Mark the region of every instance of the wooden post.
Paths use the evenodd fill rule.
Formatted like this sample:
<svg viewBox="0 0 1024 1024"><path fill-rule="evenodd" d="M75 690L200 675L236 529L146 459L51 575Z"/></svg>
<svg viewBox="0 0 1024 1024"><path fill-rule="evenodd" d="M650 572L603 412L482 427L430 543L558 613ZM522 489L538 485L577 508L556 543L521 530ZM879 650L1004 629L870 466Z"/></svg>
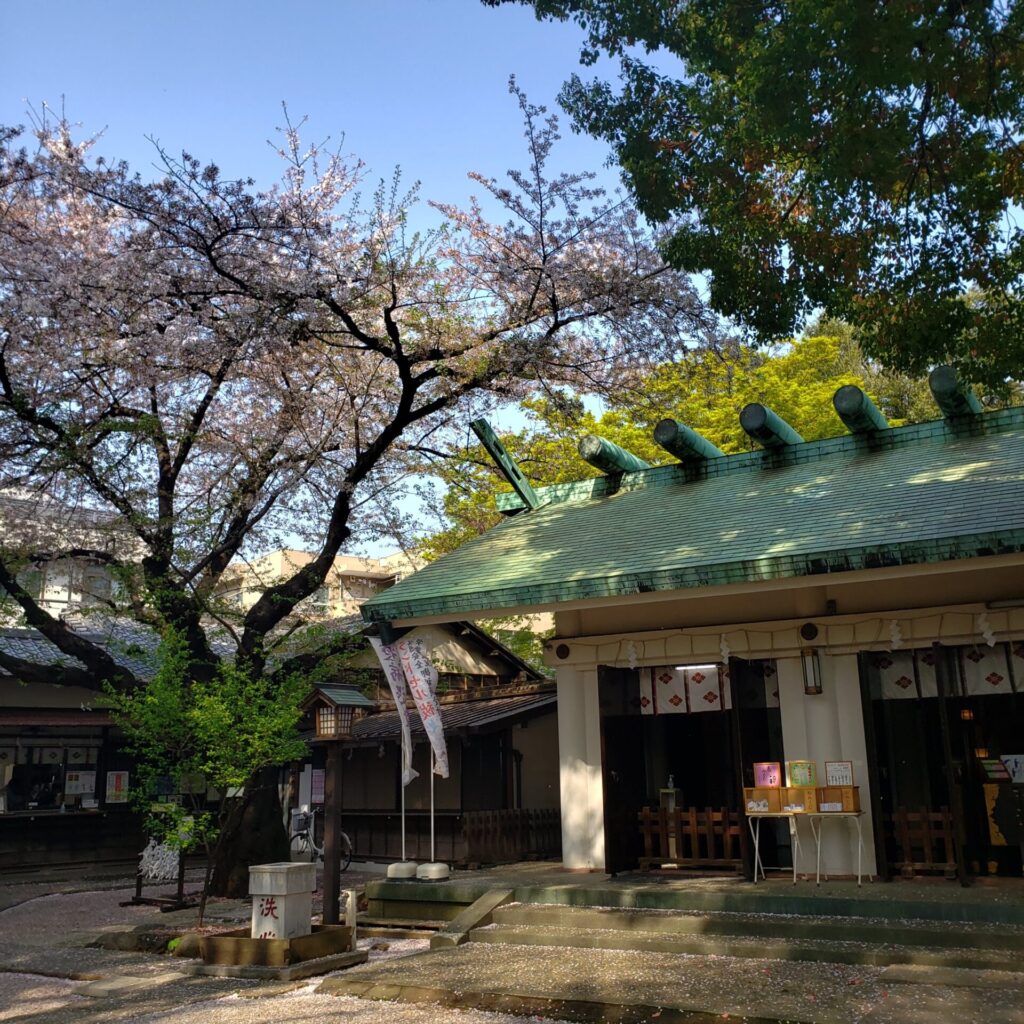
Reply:
<svg viewBox="0 0 1024 1024"><path fill-rule="evenodd" d="M341 779L342 775L342 747L340 741L334 740L327 743L327 757L325 783L324 860L323 887L323 924L337 925L339 921L341 805L342 797Z"/></svg>
<svg viewBox="0 0 1024 1024"><path fill-rule="evenodd" d="M934 641L933 648L937 686L941 736L950 807L952 813L957 855L957 867L956 874L961 886L968 886L970 882L966 868L966 838L964 824L964 815L961 788L954 769L948 707L948 698L952 695L953 681L950 677L950 661L942 644Z"/></svg>
<svg viewBox="0 0 1024 1024"><path fill-rule="evenodd" d="M881 881L892 881L892 873L886 850L884 830L884 822L877 736L875 725L874 709L870 686L870 675L869 654L862 652L857 657L862 712L867 760L867 775L869 787L873 829L873 840L876 862L876 873Z"/></svg>
<svg viewBox="0 0 1024 1024"><path fill-rule="evenodd" d="M729 755L733 759L734 782L737 803L740 808L740 855L742 863L742 873L747 880L754 881L754 850L749 836L743 792L744 783L742 734L740 719L741 709L739 677L741 666L746 664L740 659L730 656L728 664L730 693L732 706L729 713L730 725L730 748Z"/></svg>

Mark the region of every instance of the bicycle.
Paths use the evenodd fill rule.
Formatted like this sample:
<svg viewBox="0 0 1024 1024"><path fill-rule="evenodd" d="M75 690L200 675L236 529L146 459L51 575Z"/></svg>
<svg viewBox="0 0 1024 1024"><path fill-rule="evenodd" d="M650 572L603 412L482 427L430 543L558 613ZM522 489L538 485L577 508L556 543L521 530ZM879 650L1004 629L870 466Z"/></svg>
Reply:
<svg viewBox="0 0 1024 1024"><path fill-rule="evenodd" d="M318 844L316 821L319 810L303 806L300 810L292 812L290 848L293 855L297 854L300 858L312 861L324 860L324 847L322 841ZM340 844L340 871L344 871L350 866L353 850L351 840L342 830L339 834Z"/></svg>

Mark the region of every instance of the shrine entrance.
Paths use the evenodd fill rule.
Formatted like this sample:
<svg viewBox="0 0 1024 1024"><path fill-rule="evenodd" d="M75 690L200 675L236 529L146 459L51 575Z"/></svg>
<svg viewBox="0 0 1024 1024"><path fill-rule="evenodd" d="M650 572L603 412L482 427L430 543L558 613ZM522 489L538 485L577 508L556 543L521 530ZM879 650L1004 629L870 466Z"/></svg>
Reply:
<svg viewBox="0 0 1024 1024"><path fill-rule="evenodd" d="M731 659L728 672L719 663L628 668L599 668L605 823L605 862L609 872L666 866L680 869L734 871L747 868L748 836L742 805L742 786L754 784L746 775L755 761L783 759L781 720L774 662ZM766 828L761 844L765 863L791 864L788 829Z"/></svg>
<svg viewBox="0 0 1024 1024"><path fill-rule="evenodd" d="M866 719L873 733L875 788L883 825L881 848L889 875L941 874L962 878L990 875L1021 876L1024 841L1024 663L1024 643L1017 641L989 646L939 647L861 655L861 671Z"/></svg>

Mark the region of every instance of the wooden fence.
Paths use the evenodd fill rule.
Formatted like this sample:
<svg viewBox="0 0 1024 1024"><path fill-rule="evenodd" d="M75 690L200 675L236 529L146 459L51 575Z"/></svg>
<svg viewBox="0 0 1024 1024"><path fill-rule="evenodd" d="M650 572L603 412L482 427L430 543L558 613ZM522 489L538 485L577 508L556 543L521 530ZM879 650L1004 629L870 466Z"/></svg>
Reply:
<svg viewBox="0 0 1024 1024"><path fill-rule="evenodd" d="M556 857L561 854L561 824L559 812L554 809L505 810L465 812L462 817L463 833L466 844L466 861L479 863L507 863L526 859Z"/></svg>
<svg viewBox="0 0 1024 1024"><path fill-rule="evenodd" d="M553 808L464 812L437 812L435 820L435 849L437 858L451 864L481 863L486 864L508 863L526 859L556 857L561 855L561 825L559 812ZM400 814L393 812L345 811L341 826L351 838L355 857L371 860L397 860L402 856ZM428 860L430 853L430 814L418 811L406 815L406 856L416 860Z"/></svg>
<svg viewBox="0 0 1024 1024"><path fill-rule="evenodd" d="M644 807L638 814L645 852L640 859L640 867L644 870L663 865L699 868L731 868L738 871L742 869L741 839L743 824L742 814L725 807L699 810L694 807L669 809Z"/></svg>
<svg viewBox="0 0 1024 1024"><path fill-rule="evenodd" d="M948 807L942 807L936 812L922 808L914 812L900 806L892 815L886 816L886 823L895 842L897 853L894 865L905 877L920 873L942 873L949 878L955 877L957 868L956 844L952 815Z"/></svg>

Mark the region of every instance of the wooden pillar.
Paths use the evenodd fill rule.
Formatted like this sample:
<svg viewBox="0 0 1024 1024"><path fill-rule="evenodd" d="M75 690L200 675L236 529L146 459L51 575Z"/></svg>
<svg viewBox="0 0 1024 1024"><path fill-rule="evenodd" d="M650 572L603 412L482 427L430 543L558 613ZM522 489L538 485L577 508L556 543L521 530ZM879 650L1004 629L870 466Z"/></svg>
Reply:
<svg viewBox="0 0 1024 1024"><path fill-rule="evenodd" d="M857 655L865 740L867 778L869 788L873 839L876 862L876 873L880 881L892 881L892 872L886 851L885 834L885 822L883 811L879 765L880 761L875 724L874 708L870 685L870 654L863 652ZM890 790L890 803L892 795Z"/></svg>
<svg viewBox="0 0 1024 1024"><path fill-rule="evenodd" d="M324 860L323 885L323 923L333 925L339 924L341 803L342 799L342 745L338 740L327 742L327 755L325 781Z"/></svg>
<svg viewBox="0 0 1024 1024"><path fill-rule="evenodd" d="M734 782L737 804L739 808L740 833L739 840L743 875L747 880L754 881L754 851L750 837L745 802L743 798L744 776L744 756L741 723L741 701L742 693L739 677L741 672L746 670L748 661L730 656L727 667L729 675L728 684L730 688L731 708L729 714L730 739L728 755L733 761Z"/></svg>
<svg viewBox="0 0 1024 1024"><path fill-rule="evenodd" d="M957 777L954 765L949 720L948 699L953 693L954 682L950 669L949 651L936 641L932 647L935 658L935 670L937 686L941 736L947 784L957 850L957 878L962 886L968 886L970 882L965 861L967 855L961 782Z"/></svg>

